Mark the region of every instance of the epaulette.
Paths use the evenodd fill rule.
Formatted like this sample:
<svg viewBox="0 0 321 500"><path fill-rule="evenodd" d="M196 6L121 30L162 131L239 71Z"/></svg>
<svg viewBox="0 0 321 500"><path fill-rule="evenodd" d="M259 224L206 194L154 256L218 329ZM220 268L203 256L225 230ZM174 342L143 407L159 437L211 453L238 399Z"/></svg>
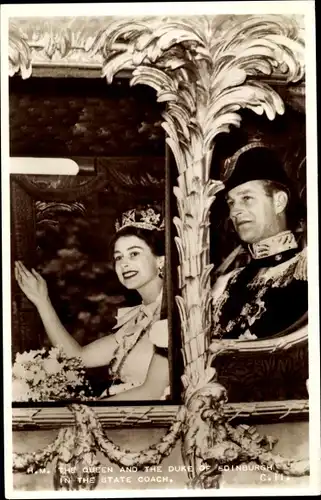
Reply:
<svg viewBox="0 0 321 500"><path fill-rule="evenodd" d="M295 260L284 270L279 274L273 278L273 286L278 286L282 287L286 286L293 280L306 281L308 280L307 271L307 249L306 247L295 256Z"/></svg>
<svg viewBox="0 0 321 500"><path fill-rule="evenodd" d="M293 277L293 278L299 280L306 281L308 280L307 261L307 247L306 247L299 253L297 262L294 270Z"/></svg>

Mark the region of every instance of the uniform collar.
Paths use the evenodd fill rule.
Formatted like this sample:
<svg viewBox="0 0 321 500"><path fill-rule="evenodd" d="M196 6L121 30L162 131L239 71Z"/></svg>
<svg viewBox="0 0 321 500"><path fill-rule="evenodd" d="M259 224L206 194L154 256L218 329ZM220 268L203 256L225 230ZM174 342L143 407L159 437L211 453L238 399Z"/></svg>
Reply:
<svg viewBox="0 0 321 500"><path fill-rule="evenodd" d="M297 249L298 245L294 235L291 230L287 230L279 233L278 234L255 243L248 246L251 255L254 260L262 259L276 255L291 250Z"/></svg>

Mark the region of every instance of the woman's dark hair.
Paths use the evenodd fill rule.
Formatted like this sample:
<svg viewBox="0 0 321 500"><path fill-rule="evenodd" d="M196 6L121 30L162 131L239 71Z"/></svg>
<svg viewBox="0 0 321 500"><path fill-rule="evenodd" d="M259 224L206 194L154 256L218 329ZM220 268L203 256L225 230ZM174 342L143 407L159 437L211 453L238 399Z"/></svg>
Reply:
<svg viewBox="0 0 321 500"><path fill-rule="evenodd" d="M117 232L112 239L110 243L110 247L111 257L113 258L114 247L116 242L120 237L129 236L135 236L143 240L151 249L152 253L156 256L165 256L165 238L164 231L144 229L133 226L126 226Z"/></svg>
<svg viewBox="0 0 321 500"><path fill-rule="evenodd" d="M135 236L143 240L151 249L152 253L156 256L165 256L165 231L144 229L133 226L126 226L118 231L113 237L110 243L109 250L110 248L111 259L113 262L113 257L114 247L117 240L121 237L131 236ZM165 268L164 271L164 281L162 302L161 309L161 319L167 318L167 298L166 275ZM137 297L134 291L128 291L125 295L135 296L134 301L137 302Z"/></svg>

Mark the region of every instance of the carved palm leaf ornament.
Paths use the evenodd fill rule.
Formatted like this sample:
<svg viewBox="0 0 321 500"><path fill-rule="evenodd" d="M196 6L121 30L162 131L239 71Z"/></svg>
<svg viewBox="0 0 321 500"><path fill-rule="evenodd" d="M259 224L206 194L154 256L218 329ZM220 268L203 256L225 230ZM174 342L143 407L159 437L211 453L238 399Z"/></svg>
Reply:
<svg viewBox="0 0 321 500"><path fill-rule="evenodd" d="M299 38L300 28L295 19L273 15L255 17L240 16L191 17L187 18L141 18L116 20L81 44L85 59L102 60L102 75L110 84L115 74L122 70L132 70L131 85L144 84L155 89L158 102L166 102L163 126L167 136L166 141L175 158L178 174L174 192L177 199L178 215L174 220L177 231L176 241L179 257L179 283L181 295L176 297L181 323L181 338L185 369L182 378L185 387L184 401L171 428L158 444L139 453L122 451L104 435L100 424L91 409L77 404L71 407L77 424L73 433L58 437L48 453L45 449L37 454L14 455L14 470L19 471L38 468L48 460L58 455L58 462L67 463L79 456L90 465L95 462L93 450L100 450L112 461L122 465L142 467L157 464L170 453L177 439L182 437L182 454L185 464L193 467L189 475L189 485L193 487L218 487L221 474L218 466L253 460L289 475L308 475L308 462L284 458L272 453L273 439L262 438L249 426L231 427L224 416L224 405L227 399L226 391L216 380L215 369L211 366L214 353L209 351L211 324L210 245L209 218L211 206L217 193L224 187L221 181L210 179L210 168L215 139L219 133L229 133L230 126L241 127L240 109L246 108L272 121L277 114L284 114L284 103L278 94L267 82L273 75L287 83L298 82L304 78L303 43ZM19 71L24 79L31 74L31 49L18 28L10 29L10 51L9 56L10 76ZM55 34L56 48L61 54L62 32ZM74 455L72 438L83 444ZM73 50L70 42L69 53Z"/></svg>

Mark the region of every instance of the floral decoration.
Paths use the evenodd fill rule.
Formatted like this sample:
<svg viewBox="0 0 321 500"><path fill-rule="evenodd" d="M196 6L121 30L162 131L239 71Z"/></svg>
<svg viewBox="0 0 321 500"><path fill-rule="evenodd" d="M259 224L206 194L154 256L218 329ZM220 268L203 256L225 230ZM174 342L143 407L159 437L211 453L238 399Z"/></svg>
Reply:
<svg viewBox="0 0 321 500"><path fill-rule="evenodd" d="M85 375L85 368L80 358L71 358L66 355L61 347L55 347L49 350L43 348L40 350L31 350L27 352L17 353L12 372L12 397L14 402L33 402L77 399L78 400L87 400L91 399L92 390L88 381Z"/></svg>

